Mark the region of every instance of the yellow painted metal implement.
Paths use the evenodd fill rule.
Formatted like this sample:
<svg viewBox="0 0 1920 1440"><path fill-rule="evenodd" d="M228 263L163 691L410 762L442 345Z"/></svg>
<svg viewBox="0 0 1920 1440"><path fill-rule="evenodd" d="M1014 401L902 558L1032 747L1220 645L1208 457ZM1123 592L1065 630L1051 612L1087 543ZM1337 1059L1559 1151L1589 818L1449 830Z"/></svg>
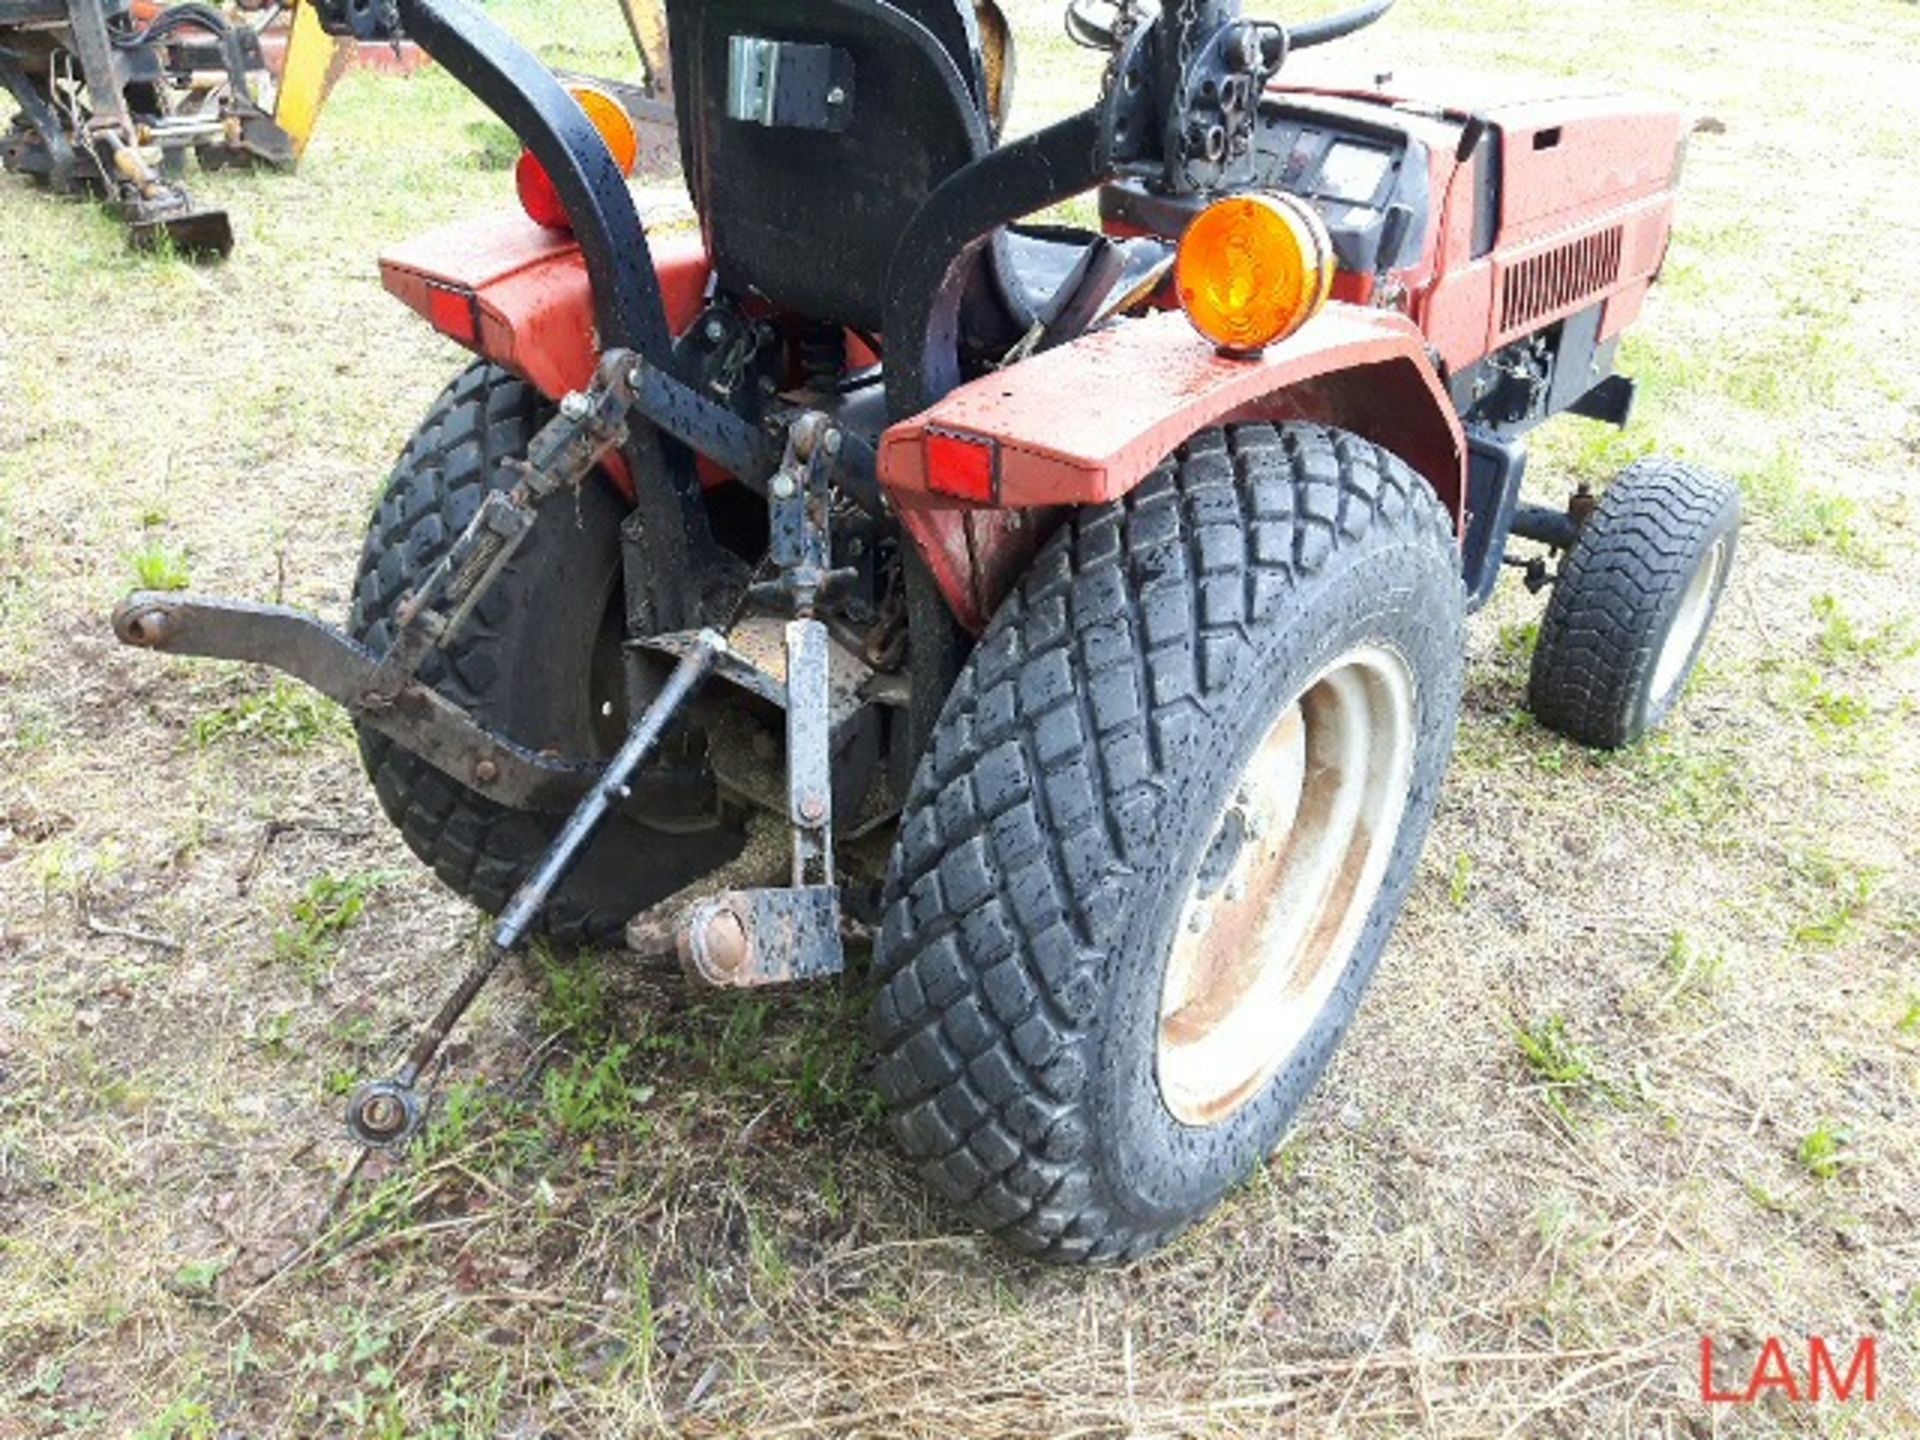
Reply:
<svg viewBox="0 0 1920 1440"><path fill-rule="evenodd" d="M289 37L275 104L274 120L291 139L295 158L302 156L331 90L353 60L354 42L326 35L312 6L304 0L295 0Z"/></svg>

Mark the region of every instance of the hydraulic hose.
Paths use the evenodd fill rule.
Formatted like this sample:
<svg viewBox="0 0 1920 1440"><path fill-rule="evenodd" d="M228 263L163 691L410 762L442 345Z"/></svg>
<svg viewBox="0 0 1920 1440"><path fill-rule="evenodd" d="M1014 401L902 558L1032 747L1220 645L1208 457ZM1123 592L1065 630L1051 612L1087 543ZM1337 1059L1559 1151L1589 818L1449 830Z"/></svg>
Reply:
<svg viewBox="0 0 1920 1440"><path fill-rule="evenodd" d="M1372 0L1372 2L1322 19L1288 27L1289 48L1296 50L1317 46L1342 38L1370 25L1382 17L1392 6L1394 0Z"/></svg>

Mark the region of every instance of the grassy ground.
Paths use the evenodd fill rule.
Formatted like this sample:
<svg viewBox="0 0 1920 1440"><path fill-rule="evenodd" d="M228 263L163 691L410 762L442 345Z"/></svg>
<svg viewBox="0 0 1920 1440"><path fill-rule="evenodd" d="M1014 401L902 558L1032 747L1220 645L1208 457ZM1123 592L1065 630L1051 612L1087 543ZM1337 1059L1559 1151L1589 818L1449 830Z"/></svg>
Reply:
<svg viewBox="0 0 1920 1440"><path fill-rule="evenodd" d="M1539 731L1520 708L1537 604L1514 586L1475 624L1462 744L1418 891L1348 1046L1284 1147L1199 1231L1130 1270L1075 1275L1026 1267L949 1224L893 1166L861 1079L853 998L710 1000L620 957L538 957L491 991L449 1055L446 1110L421 1154L376 1171L323 1223L344 1161L336 1096L389 1059L476 929L383 827L337 713L255 673L120 654L104 614L132 584L184 583L337 610L383 469L459 357L378 291L374 252L422 226L506 200L502 138L443 77L346 83L300 176L195 182L236 214L241 248L221 269L128 258L110 221L5 183L0 234L0 1435L133 1435L1042 1434L1909 1436L1920 1433L1920 596L1905 554L1920 525L1920 342L1909 304L1920 207L1909 169L1920 113L1920 11L1898 1L1405 4L1366 45L1380 57L1599 79L1676 95L1719 124L1694 139L1674 260L1627 352L1645 403L1624 437L1570 422L1535 455L1543 498L1657 445L1737 473L1753 520L1704 670L1670 730L1631 755L1595 759ZM1881 1400L1868 1406L1710 1411L1698 1401L1697 1344L1709 1332L1744 1372L1762 1336L1879 1337ZM1091 68L1053 38L1053 6L1026 3L1025 125L1067 105ZM532 37L591 34L550 58L607 69L618 21L551 1L499 7Z"/></svg>

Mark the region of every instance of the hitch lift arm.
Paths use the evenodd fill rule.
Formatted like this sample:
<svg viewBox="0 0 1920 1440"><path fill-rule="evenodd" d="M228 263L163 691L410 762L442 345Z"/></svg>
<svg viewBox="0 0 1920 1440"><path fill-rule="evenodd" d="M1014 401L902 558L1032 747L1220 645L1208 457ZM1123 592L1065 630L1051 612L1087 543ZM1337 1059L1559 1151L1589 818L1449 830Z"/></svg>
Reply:
<svg viewBox="0 0 1920 1440"><path fill-rule="evenodd" d="M725 642L716 632L702 631L697 644L681 659L656 697L633 726L625 742L578 805L541 860L498 916L487 951L475 962L416 1039L399 1071L393 1076L364 1083L349 1098L346 1121L352 1137L368 1148L389 1148L403 1144L418 1132L427 1109L416 1085L451 1030L507 956L519 948L556 887L565 878L604 819L630 794L630 783L679 713L705 680Z"/></svg>

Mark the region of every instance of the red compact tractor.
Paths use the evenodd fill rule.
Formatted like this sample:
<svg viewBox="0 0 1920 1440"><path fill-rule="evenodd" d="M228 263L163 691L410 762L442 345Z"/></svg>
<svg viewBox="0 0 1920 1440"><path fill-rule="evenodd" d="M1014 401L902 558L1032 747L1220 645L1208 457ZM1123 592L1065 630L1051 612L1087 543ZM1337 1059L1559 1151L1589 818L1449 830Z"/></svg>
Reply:
<svg viewBox="0 0 1920 1440"><path fill-rule="evenodd" d="M432 234L384 259L387 287L474 354L408 443L371 523L345 632L290 610L186 595L133 595L115 617L128 644L276 665L347 706L383 809L443 881L498 917L492 943L392 1076L352 1096L349 1128L366 1145L401 1144L423 1123L422 1072L488 973L531 935L678 953L696 982L748 988L840 972L845 924L871 925L873 1079L910 1163L964 1215L1023 1250L1058 1260L1111 1260L1155 1247L1207 1209L1276 1143L1347 1027L1408 892L1445 772L1461 697L1464 621L1510 563L1549 593L1529 694L1541 722L1596 747L1630 744L1676 703L1728 576L1740 511L1730 485L1673 462L1645 462L1560 509L1520 502L1526 432L1559 413L1622 424L1635 393L1613 362L1665 257L1686 127L1672 110L1582 92L1490 104L1477 89L1289 84L1287 58L1377 20L1385 3L1298 25L1244 17L1236 0L1074 6L1069 29L1112 53L1090 108L1017 140L1000 139L1012 54L995 8L965 0L668 0L673 93L697 236L649 237L622 174L635 140L618 105L567 89L467 0L331 0L318 6L335 33L411 36L521 137L520 215ZM1094 193L1099 231L1028 218Z"/></svg>

